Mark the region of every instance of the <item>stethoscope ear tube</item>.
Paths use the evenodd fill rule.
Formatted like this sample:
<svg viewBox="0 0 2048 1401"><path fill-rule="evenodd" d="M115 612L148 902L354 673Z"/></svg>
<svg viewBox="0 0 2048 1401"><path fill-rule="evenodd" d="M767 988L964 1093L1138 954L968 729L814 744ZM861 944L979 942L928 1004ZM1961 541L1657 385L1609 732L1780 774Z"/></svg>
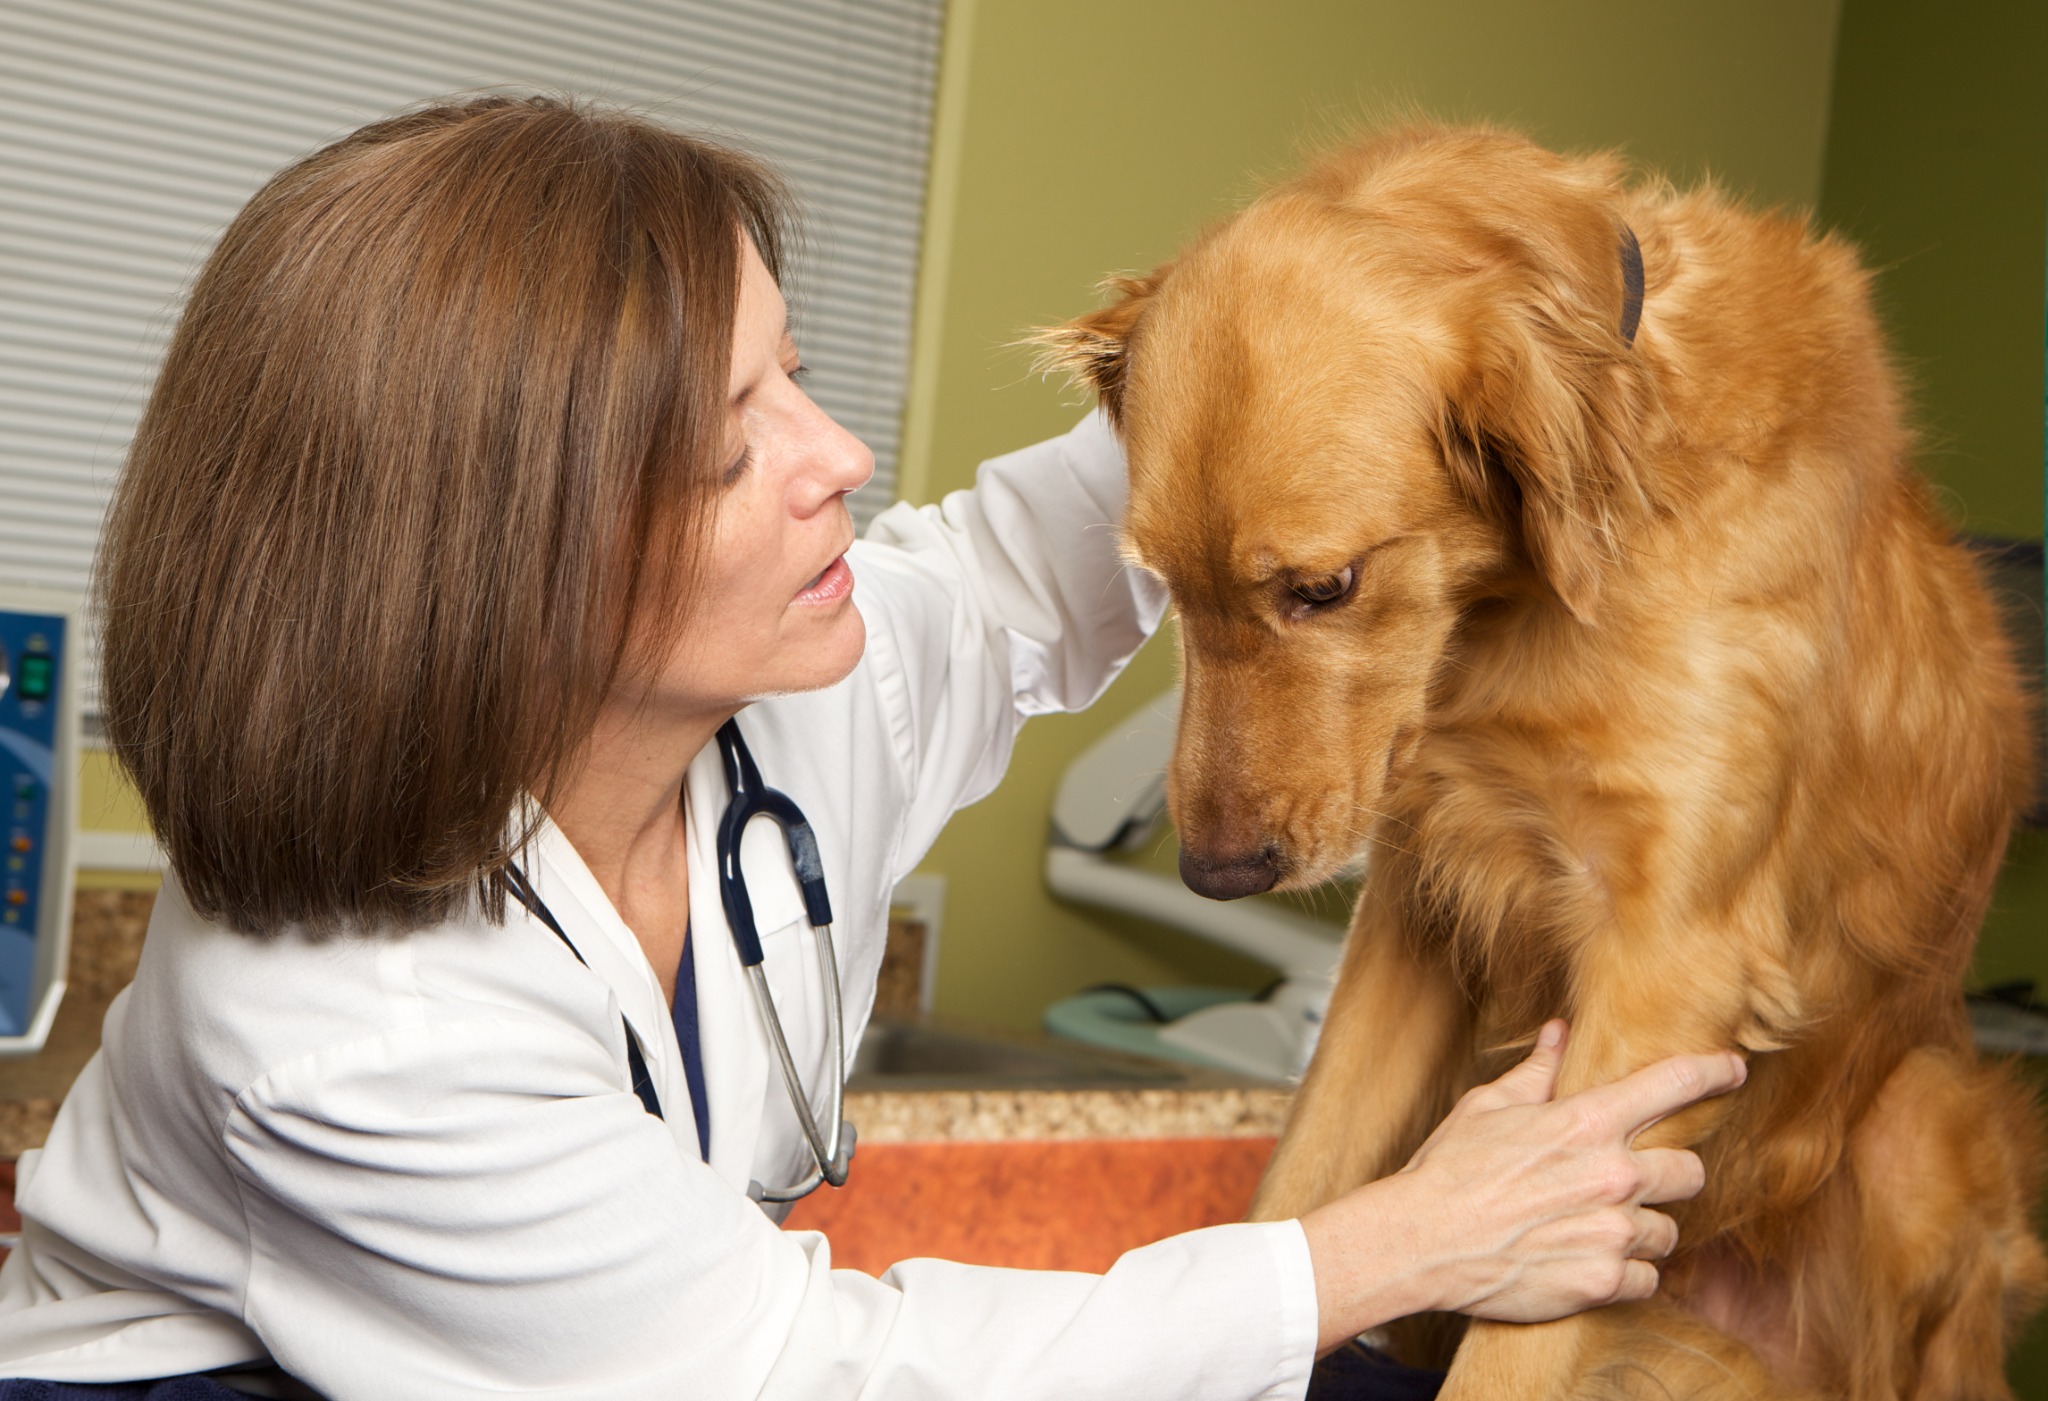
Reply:
<svg viewBox="0 0 2048 1401"><path fill-rule="evenodd" d="M766 787L734 720L728 720L716 734L731 795L721 820L717 845L721 899L743 966L758 968L765 958L740 862L742 841L748 822L764 816L781 828L797 879L809 922L814 929L829 929L833 918L815 834L800 809L787 795Z"/></svg>

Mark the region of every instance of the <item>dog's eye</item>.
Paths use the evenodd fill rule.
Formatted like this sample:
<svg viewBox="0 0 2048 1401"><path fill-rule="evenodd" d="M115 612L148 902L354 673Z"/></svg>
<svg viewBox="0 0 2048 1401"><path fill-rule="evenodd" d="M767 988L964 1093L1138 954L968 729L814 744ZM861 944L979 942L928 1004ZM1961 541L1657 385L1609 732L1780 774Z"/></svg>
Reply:
<svg viewBox="0 0 2048 1401"><path fill-rule="evenodd" d="M1327 607L1342 601L1350 595L1356 583L1356 568L1348 566L1336 574L1304 580L1292 585L1291 590L1295 597L1312 609Z"/></svg>

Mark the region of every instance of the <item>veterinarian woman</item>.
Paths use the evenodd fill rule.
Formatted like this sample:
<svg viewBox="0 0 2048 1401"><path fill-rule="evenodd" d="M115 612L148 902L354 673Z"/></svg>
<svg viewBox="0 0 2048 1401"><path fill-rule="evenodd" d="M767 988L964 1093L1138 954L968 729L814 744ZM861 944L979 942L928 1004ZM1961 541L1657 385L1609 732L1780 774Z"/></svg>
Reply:
<svg viewBox="0 0 2048 1401"><path fill-rule="evenodd" d="M1101 420L986 466L976 489L924 510L897 506L856 546L843 500L870 474L870 455L805 397L778 287L782 217L773 183L750 163L635 118L540 100L485 99L374 124L278 175L229 227L184 311L110 519L103 572L106 725L172 859L139 969L42 1152L21 1163L22 1242L0 1275L0 1373L103 1384L228 1371L238 1389L308 1385L328 1397L1299 1397L1316 1350L1418 1308L1530 1320L1649 1291L1675 1228L1647 1207L1699 1189L1697 1159L1625 1148L1641 1124L1740 1079L1732 1057L1671 1062L1571 1103L1547 1103L1561 1027L1518 1071L1467 1098L1406 1171L1296 1221L1216 1227L1131 1252L1103 1277L907 1262L880 1279L832 1269L825 1239L783 1231L749 1193L801 1186L834 1156L832 1015L798 878L824 878L849 1042L871 1005L890 893L955 811L996 784L1023 717L1088 704L1156 624L1163 599L1115 556L1123 464ZM748 802L768 783L809 815L818 854L797 864L773 822L749 826L737 855L792 1071L825 1136L814 1156L727 916L718 853L736 782ZM218 1375L161 1394L215 1395Z"/></svg>

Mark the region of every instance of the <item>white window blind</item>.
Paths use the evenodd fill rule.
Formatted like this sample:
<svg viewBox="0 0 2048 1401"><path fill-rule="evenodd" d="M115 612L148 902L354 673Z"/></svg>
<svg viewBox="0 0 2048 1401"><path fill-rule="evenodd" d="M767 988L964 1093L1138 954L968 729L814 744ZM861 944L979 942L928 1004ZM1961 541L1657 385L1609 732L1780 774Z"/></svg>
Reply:
<svg viewBox="0 0 2048 1401"><path fill-rule="evenodd" d="M876 451L877 477L854 501L862 521L893 498L942 0L81 0L0 0L0 580L83 592L107 499L186 287L226 222L277 168L361 124L429 98L483 88L562 91L622 104L769 158L797 189L807 234L789 291L815 398Z"/></svg>

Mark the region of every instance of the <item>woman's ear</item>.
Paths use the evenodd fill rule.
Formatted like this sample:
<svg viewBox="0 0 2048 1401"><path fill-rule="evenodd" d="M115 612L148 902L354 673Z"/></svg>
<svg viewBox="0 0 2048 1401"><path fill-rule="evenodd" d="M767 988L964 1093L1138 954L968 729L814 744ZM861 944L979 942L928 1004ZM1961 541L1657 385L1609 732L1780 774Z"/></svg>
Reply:
<svg viewBox="0 0 2048 1401"><path fill-rule="evenodd" d="M1640 273L1627 267L1635 240L1603 220L1598 229L1578 231L1597 248L1523 246L1529 264L1491 299L1493 311L1471 329L1471 357L1445 408L1441 432L1445 458L1455 480L1481 509L1507 517L1517 526L1530 559L1565 607L1583 623L1594 620L1604 577L1635 528L1657 510L1656 483L1641 464L1645 440L1658 409L1654 383L1631 342L1640 305Z"/></svg>
<svg viewBox="0 0 2048 1401"><path fill-rule="evenodd" d="M1057 372L1095 392L1114 423L1121 427L1123 392L1126 381L1132 338L1146 305L1164 279L1170 265L1164 265L1143 277L1111 277L1100 288L1114 296L1107 306L1079 318L1034 332L1023 342L1037 348L1034 366L1042 373Z"/></svg>

